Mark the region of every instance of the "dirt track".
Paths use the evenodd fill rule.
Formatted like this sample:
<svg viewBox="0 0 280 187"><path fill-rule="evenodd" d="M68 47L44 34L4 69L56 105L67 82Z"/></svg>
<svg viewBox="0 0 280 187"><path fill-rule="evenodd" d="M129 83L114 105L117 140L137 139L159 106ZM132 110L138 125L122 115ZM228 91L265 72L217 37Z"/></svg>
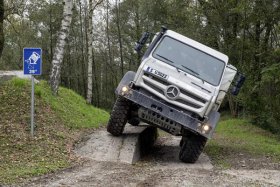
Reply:
<svg viewBox="0 0 280 187"><path fill-rule="evenodd" d="M186 164L179 162L178 157L179 148L178 145L180 139L172 136L163 136L158 139L150 154L149 154L133 165L124 163L108 161L98 161L87 158L84 163L71 169L68 169L62 172L47 176L34 181L27 186L113 186L195 186L279 186L280 182L280 171L272 170L220 170L216 169L212 166L208 157L204 153L196 164ZM105 130L100 130L91 135L91 136L98 145L109 143L104 138ZM89 150L88 153L95 154ZM82 147L84 151L86 147ZM82 145L87 147L87 144Z"/></svg>

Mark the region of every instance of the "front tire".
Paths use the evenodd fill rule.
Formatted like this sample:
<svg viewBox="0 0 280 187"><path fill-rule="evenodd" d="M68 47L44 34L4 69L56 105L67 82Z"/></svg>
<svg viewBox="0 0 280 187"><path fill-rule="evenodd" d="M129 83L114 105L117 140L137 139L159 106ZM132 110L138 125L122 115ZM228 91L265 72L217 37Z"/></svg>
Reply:
<svg viewBox="0 0 280 187"><path fill-rule="evenodd" d="M187 135L189 136L183 136L181 141L180 143L181 149L179 154L179 158L182 162L189 163L194 163L197 161L205 146L208 139L200 135L192 134Z"/></svg>
<svg viewBox="0 0 280 187"><path fill-rule="evenodd" d="M107 131L113 135L114 136L118 136L122 135L124 128L127 122L128 110L129 112L130 106L130 101L122 97L118 96L118 97L115 103L112 111L110 117L107 127Z"/></svg>

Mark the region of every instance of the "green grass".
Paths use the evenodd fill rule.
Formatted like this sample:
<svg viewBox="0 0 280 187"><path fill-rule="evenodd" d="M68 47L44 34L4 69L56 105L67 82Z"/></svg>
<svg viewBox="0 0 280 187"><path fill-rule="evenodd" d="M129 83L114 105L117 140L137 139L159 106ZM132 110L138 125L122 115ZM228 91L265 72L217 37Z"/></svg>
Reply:
<svg viewBox="0 0 280 187"><path fill-rule="evenodd" d="M72 128L86 128L97 127L101 124L105 124L108 120L109 116L107 112L86 104L85 99L71 90L61 87L59 89L59 93L57 97L53 96L47 83L43 81L36 87L35 91L36 95L40 96L47 103L48 103L57 114L64 121L66 125Z"/></svg>
<svg viewBox="0 0 280 187"><path fill-rule="evenodd" d="M280 144L279 137L270 133L251 124L248 120L240 119L227 119L219 123L215 134L213 139L209 141L205 149L207 153L212 159L216 164L224 168L227 168L231 166L229 159L238 156L240 153L258 157L267 156L271 157L274 161L280 161Z"/></svg>
<svg viewBox="0 0 280 187"><path fill-rule="evenodd" d="M35 125L36 125L34 138L30 137L30 95L31 89L30 81L16 78L6 82L0 86L0 141L0 184L8 184L21 182L31 177L44 174L68 167L76 160L71 150L74 142L78 140L80 135L89 128L95 128L106 123L110 115L106 112L86 104L85 100L74 92L64 88L60 88L58 97L54 97L51 93L48 84L43 81L36 85L35 90Z"/></svg>

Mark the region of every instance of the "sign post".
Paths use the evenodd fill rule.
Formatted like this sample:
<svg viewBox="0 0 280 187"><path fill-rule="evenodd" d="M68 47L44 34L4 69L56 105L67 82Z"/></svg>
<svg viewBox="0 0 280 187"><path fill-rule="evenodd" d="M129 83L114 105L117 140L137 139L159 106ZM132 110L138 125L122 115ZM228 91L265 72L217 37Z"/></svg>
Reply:
<svg viewBox="0 0 280 187"><path fill-rule="evenodd" d="M41 75L42 69L42 49L40 48L24 48L23 51L23 67L24 75L31 75L31 82L32 86L31 93L31 135L34 136L34 75Z"/></svg>

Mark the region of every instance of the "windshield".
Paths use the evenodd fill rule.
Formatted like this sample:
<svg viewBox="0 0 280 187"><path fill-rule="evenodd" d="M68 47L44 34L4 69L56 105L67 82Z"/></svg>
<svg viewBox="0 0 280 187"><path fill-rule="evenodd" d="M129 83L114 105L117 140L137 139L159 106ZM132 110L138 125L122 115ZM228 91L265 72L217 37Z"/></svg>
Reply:
<svg viewBox="0 0 280 187"><path fill-rule="evenodd" d="M154 57L177 68L195 76L215 86L219 85L220 80L224 69L225 64L224 62L205 53L188 45L176 40L166 36L162 40L153 53L153 57Z"/></svg>

